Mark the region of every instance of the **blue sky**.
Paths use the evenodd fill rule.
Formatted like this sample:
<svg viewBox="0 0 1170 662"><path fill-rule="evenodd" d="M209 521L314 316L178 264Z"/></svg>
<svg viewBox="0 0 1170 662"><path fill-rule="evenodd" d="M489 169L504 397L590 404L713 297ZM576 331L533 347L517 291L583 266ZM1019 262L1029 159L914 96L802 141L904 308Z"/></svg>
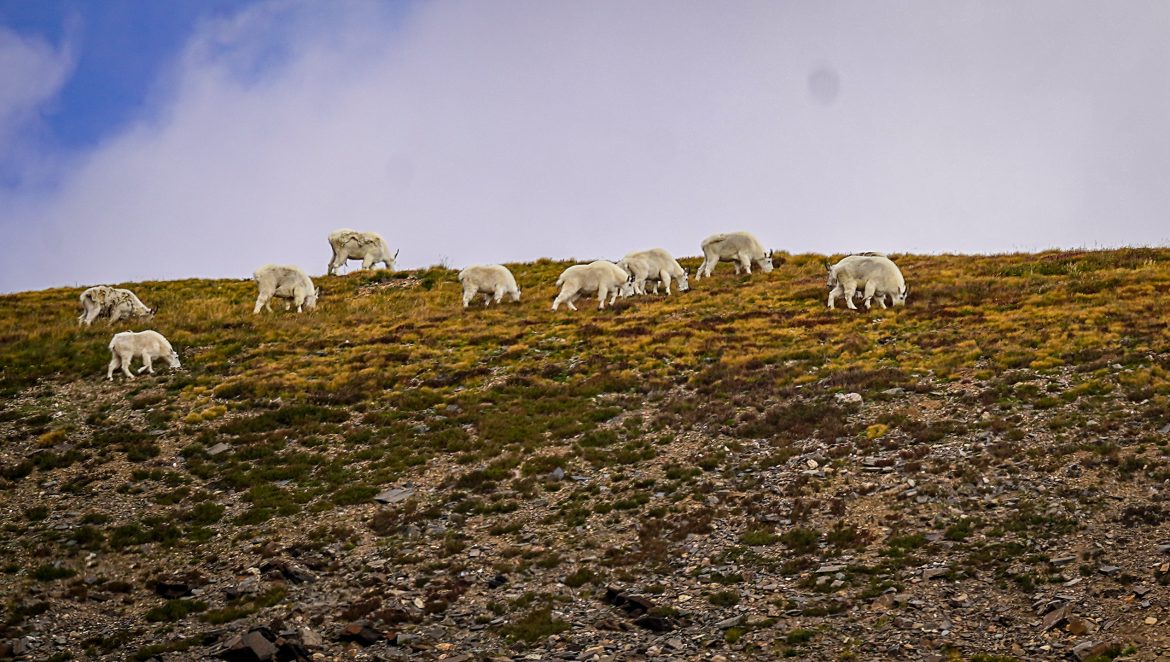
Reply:
<svg viewBox="0 0 1170 662"><path fill-rule="evenodd" d="M92 147L103 138L117 133L143 109L152 88L190 37L200 20L228 15L250 3L245 0L5 0L0 3L0 24L26 37L40 38L59 49L69 45L74 51L71 75L54 100L43 108L42 115L52 140L66 149L82 149Z"/></svg>
<svg viewBox="0 0 1170 662"><path fill-rule="evenodd" d="M1169 47L1170 4L1161 0L992 2L969 0L740 0L724 3L670 0L377 2L370 0L104 0L100 1L0 0L0 292L183 277L246 277L262 263L296 264L319 275L330 257L325 237L338 226L378 231L387 238L404 268L560 258L594 259L662 245L677 255L697 255L703 236L731 230L752 230L771 248L796 252L989 252L1170 243L1170 130Z"/></svg>

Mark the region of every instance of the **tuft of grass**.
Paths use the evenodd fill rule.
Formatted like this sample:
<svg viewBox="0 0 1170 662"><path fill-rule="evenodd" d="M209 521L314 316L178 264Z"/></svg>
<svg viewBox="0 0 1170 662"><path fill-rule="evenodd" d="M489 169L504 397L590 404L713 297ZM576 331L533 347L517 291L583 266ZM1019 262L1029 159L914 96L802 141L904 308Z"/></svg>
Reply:
<svg viewBox="0 0 1170 662"><path fill-rule="evenodd" d="M712 605L720 607L729 607L737 605L740 601L740 597L738 591L727 590L716 592L708 596L708 600Z"/></svg>
<svg viewBox="0 0 1170 662"><path fill-rule="evenodd" d="M43 564L34 569L31 574L34 579L41 582L46 582L73 577L77 574L76 571L70 568L53 564Z"/></svg>
<svg viewBox="0 0 1170 662"><path fill-rule="evenodd" d="M587 583L593 582L596 578L594 571L588 568L580 568L573 573L567 576L564 581L566 585L577 589Z"/></svg>
<svg viewBox="0 0 1170 662"><path fill-rule="evenodd" d="M765 529L755 529L746 532L740 537L740 543L751 546L763 546L775 544L781 538L769 530Z"/></svg>
<svg viewBox="0 0 1170 662"><path fill-rule="evenodd" d="M153 608L146 613L145 617L148 622L172 622L180 620L193 613L198 613L206 610L206 604L200 601L183 599L172 599L159 606Z"/></svg>
<svg viewBox="0 0 1170 662"><path fill-rule="evenodd" d="M785 642L789 645L793 646L808 642L816 635L815 631L808 629L798 628L788 632L785 636Z"/></svg>
<svg viewBox="0 0 1170 662"><path fill-rule="evenodd" d="M524 642L530 644L546 639L550 636L568 630L570 626L568 622L553 617L551 607L542 607L530 611L521 618L500 628L503 635L510 640Z"/></svg>
<svg viewBox="0 0 1170 662"><path fill-rule="evenodd" d="M816 550L820 535L814 530L797 527L786 532L780 536L780 540L796 554L801 555L810 553Z"/></svg>

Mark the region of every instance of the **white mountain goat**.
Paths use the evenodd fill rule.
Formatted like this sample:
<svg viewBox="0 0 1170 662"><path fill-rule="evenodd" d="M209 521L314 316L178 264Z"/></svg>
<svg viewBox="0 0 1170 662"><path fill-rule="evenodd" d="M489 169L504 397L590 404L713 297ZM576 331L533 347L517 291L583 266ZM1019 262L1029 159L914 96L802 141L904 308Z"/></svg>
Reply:
<svg viewBox="0 0 1170 662"><path fill-rule="evenodd" d="M668 251L660 247L648 250L630 253L616 263L634 277L633 285L636 293L646 294L645 283L654 282L654 294L658 293L659 282L664 284L667 296L671 294L671 280L677 281L679 291L689 290L689 284L686 272Z"/></svg>
<svg viewBox="0 0 1170 662"><path fill-rule="evenodd" d="M387 244L379 234L372 232L361 232L350 229L339 229L331 232L328 238L333 254L327 269L327 274L332 275L350 259L362 259L362 269L369 269L375 264L380 262L389 270L394 271L398 251L391 255Z"/></svg>
<svg viewBox="0 0 1170 662"><path fill-rule="evenodd" d="M458 275L458 279L461 283L463 288L463 308L467 307L472 299L478 294L484 294L484 305L487 306L493 299L498 305L502 300L505 294L511 295L513 301L517 303L520 299L520 291L513 275L507 268L501 265L475 265L463 269Z"/></svg>
<svg viewBox="0 0 1170 662"><path fill-rule="evenodd" d="M153 374L152 362L157 359L165 360L172 370L180 368L180 364L178 356L167 339L156 331L147 330L140 332L127 331L115 334L108 346L112 355L107 372L107 379L112 380L114 371L120 368L127 378L135 379L129 368L135 355L140 356L144 365L137 371L140 375L144 371Z"/></svg>
<svg viewBox="0 0 1170 662"><path fill-rule="evenodd" d="M109 323L112 324L124 318L137 317L152 319L158 307L152 309L143 304L134 293L129 290L110 287L102 285L86 289L80 296L80 302L84 311L78 318L79 325L84 324L88 327L98 317L104 316L109 318Z"/></svg>
<svg viewBox="0 0 1170 662"><path fill-rule="evenodd" d="M263 307L271 313L270 300L274 297L291 300L291 304L295 304L298 313L302 312L302 308L314 309L320 292L305 273L299 267L267 264L257 269L253 275L259 286L259 293L254 309L254 314L258 314ZM290 303L286 301L286 310L290 308Z"/></svg>
<svg viewBox="0 0 1170 662"><path fill-rule="evenodd" d="M646 293L645 288L645 283L649 278L653 267L649 259L645 256L632 253L615 262L619 267L623 269L632 280L633 289L635 294L642 295Z"/></svg>
<svg viewBox="0 0 1170 662"><path fill-rule="evenodd" d="M830 266L826 263L828 270L827 286L830 290L827 304L830 309L835 308L835 299L840 296L844 296L847 308L857 310L853 300L859 288L864 293L864 304L867 311L871 306L871 301L876 299L881 308L886 308L885 297L889 296L895 306L903 306L910 291L901 272L894 262L881 254L862 254L845 257L835 265Z"/></svg>
<svg viewBox="0 0 1170 662"><path fill-rule="evenodd" d="M754 235L744 231L713 235L703 240L701 244L704 260L696 272L696 280L711 275L719 261L734 262L737 275L743 270L750 275L753 261L765 273L773 271L772 255L771 251L765 252L762 245Z"/></svg>
<svg viewBox="0 0 1170 662"><path fill-rule="evenodd" d="M634 293L633 278L623 269L612 262L599 260L586 265L574 265L567 268L556 281L556 285L562 288L552 304L552 310L556 311L561 303L565 303L572 310L577 310L574 302L586 294L597 293L599 302L599 309L604 309L606 296L611 294L610 303L611 307L618 296L627 297Z"/></svg>

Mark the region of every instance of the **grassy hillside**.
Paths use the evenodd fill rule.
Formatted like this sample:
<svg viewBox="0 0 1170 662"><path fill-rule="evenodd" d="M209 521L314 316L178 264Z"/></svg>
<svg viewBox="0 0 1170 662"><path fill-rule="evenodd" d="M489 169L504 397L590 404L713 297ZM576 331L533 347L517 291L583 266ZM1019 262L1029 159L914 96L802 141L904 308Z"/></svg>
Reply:
<svg viewBox="0 0 1170 662"><path fill-rule="evenodd" d="M537 655L565 659L789 656L810 659L1066 659L1070 655L1145 658L1165 649L1170 557L1170 249L1126 250L998 256L894 256L913 288L908 307L865 314L825 309L824 255L791 255L771 273L735 277L727 264L680 296L623 299L611 310L549 311L562 261L511 265L524 294L521 303L463 310L454 271L364 272L315 279L324 295L313 313L250 314L256 286L248 281L147 282L128 285L160 314L151 323L77 328L79 288L0 296L0 560L0 647L25 647L31 657L203 659L259 625L306 654L472 659ZM105 383L109 336L123 329L155 328L170 339L184 363L180 371ZM403 490L387 505L373 498L391 487Z"/></svg>

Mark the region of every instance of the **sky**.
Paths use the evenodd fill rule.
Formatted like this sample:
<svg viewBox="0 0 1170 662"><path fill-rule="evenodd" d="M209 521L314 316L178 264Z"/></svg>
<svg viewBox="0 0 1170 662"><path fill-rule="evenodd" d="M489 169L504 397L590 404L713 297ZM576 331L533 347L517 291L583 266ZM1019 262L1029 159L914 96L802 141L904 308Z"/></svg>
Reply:
<svg viewBox="0 0 1170 662"><path fill-rule="evenodd" d="M785 0L710 2L671 0L560 2L505 0L366 1L222 0L0 0L0 292L184 277L247 277L262 263L292 264L321 275L330 257L326 235L340 226L379 232L399 254L399 268L558 259L616 258L658 245L680 256L698 255L705 235L750 230L769 248L794 252L979 253L1170 244L1170 46L1170 2L1150 1Z"/></svg>

